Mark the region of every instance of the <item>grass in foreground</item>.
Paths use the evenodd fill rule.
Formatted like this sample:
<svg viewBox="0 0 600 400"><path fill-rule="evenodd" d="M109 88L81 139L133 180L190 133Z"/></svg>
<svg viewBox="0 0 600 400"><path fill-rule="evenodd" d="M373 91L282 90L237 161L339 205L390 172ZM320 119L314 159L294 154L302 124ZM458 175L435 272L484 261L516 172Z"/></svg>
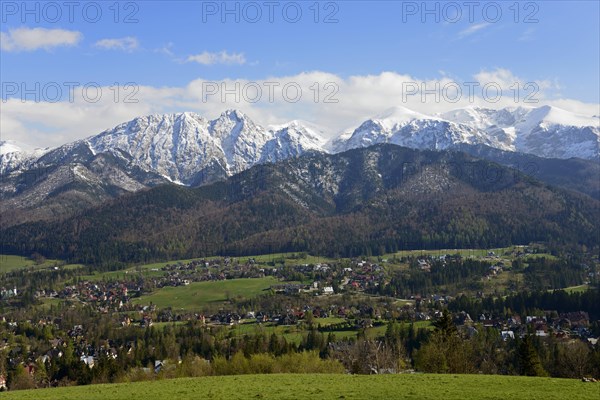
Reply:
<svg viewBox="0 0 600 400"><path fill-rule="evenodd" d="M600 384L562 379L474 375L440 375L426 374L404 375L376 375L366 376L315 374L279 374L275 375L252 375L194 378L119 384L85 386L4 393L1 397L8 400L44 400L57 399L66 400L173 399L184 400L191 399L291 399L295 400L310 399L436 399L453 400L476 399L496 399L561 400L598 399L600 394Z"/></svg>

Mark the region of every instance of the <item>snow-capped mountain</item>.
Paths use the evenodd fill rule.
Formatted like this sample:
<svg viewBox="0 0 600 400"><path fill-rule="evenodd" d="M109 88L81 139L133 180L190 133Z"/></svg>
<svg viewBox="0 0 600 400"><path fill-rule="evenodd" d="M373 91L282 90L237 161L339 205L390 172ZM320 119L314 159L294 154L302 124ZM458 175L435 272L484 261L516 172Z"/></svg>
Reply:
<svg viewBox="0 0 600 400"><path fill-rule="evenodd" d="M587 159L597 159L600 155L600 122L597 118L580 115L552 106L542 106L537 108L520 107L497 110L474 108L467 108L443 114L443 118L480 129L504 144L505 148L497 147L506 150L528 153L547 158L568 158L575 157Z"/></svg>
<svg viewBox="0 0 600 400"><path fill-rule="evenodd" d="M547 158L567 158L576 157L588 159L598 159L600 155L600 125L597 118L581 116L552 106L544 106L536 108L519 107L496 110L472 107L455 110L439 115L428 116L400 107L391 109L382 114L364 122L350 135L336 140L332 146L334 151L342 151L359 147L365 147L378 143L391 143L419 149L446 149L460 144L485 145L502 150L528 153Z"/></svg>
<svg viewBox="0 0 600 400"><path fill-rule="evenodd" d="M0 144L0 212L17 209L48 209L44 214L58 215L87 207L116 196L169 182L190 186L195 186L225 178L245 170L258 163L273 162L301 155L308 151L321 151L325 141L316 127L296 121L280 126L264 128L239 111L230 110L223 113L216 119L210 120L194 113L180 113L139 117L89 138L70 143L51 150L29 152L11 141ZM20 218L17 214L10 214L4 221Z"/></svg>
<svg viewBox="0 0 600 400"><path fill-rule="evenodd" d="M265 128L255 123L243 113L235 110L230 110L223 113L216 119L212 121L193 113L154 115L137 118L98 135L85 141L94 154L108 153L125 158L140 168L157 173L172 181L186 185L195 185L241 172L260 162L275 162L286 158L298 156L309 150L322 151L322 145L325 141L318 133L296 121L277 127Z"/></svg>
<svg viewBox="0 0 600 400"><path fill-rule="evenodd" d="M286 124L277 126L271 126L268 128L273 138L266 143L260 162L275 162L281 160L298 156L308 151L313 151L324 152L326 141L324 137L324 130L317 126L304 121L295 120Z"/></svg>
<svg viewBox="0 0 600 400"><path fill-rule="evenodd" d="M0 141L0 155L3 155L11 153L23 153L24 151L22 147L15 141Z"/></svg>
<svg viewBox="0 0 600 400"><path fill-rule="evenodd" d="M458 143L477 144L483 144L493 147L499 147L503 145L483 131L465 124L460 124L435 116L429 116L401 107L395 107L375 117L364 122L345 140L338 140L333 150L342 151L362 147L366 147L379 143L390 143L417 149L430 149L439 150L446 149Z"/></svg>
<svg viewBox="0 0 600 400"><path fill-rule="evenodd" d="M511 152L528 153L547 158L583 158L597 161L600 157L600 119L578 115L555 107L544 106L536 108L517 107L498 110L470 107L436 115L427 115L400 107L393 108L326 142L325 137L330 137L323 128L298 120L281 125L262 127L240 111L228 110L213 121L191 112L138 117L94 136L52 149L31 149L14 142L0 142L0 210L6 223L15 223L26 218L39 219L38 215L58 216L91 206L123 194L169 182L190 186L196 186L222 179L245 170L257 164L297 157L308 152L339 152L386 142L417 149L460 149L465 145L484 146ZM15 209L34 210L35 217L6 212Z"/></svg>
<svg viewBox="0 0 600 400"><path fill-rule="evenodd" d="M0 174L2 174L9 170L16 168L27 157L27 153L14 141L0 141Z"/></svg>
<svg viewBox="0 0 600 400"><path fill-rule="evenodd" d="M48 168L60 164L81 162L91 156L109 154L143 170L158 174L170 181L186 185L195 185L240 172L260 162L275 162L285 158L296 157L307 151L322 151L325 140L318 129L308 123L293 121L287 124L263 128L238 110L227 110L214 120L209 120L197 114L189 112L138 117L92 137L67 144L52 150L25 150L24 146L12 141L0 142L0 174L20 172L19 166L26 160L36 168Z"/></svg>
<svg viewBox="0 0 600 400"><path fill-rule="evenodd" d="M258 163L274 162L310 151L338 152L380 143L390 143L418 149L446 149L461 144L485 145L502 150L528 153L547 158L575 158L598 159L600 152L600 119L578 115L555 107L543 106L536 108L517 107L497 110L469 107L435 115L426 115L401 107L395 107L326 142L323 136L328 136L324 129L307 122L295 120L283 125L262 127L240 111L228 110L213 121L191 112L138 117L92 137L50 150L33 150L11 141L0 142L0 174L4 175L30 168L49 167L67 162L73 163L90 155L108 154L144 171L162 176L169 181L187 185L197 185L240 172Z"/></svg>
<svg viewBox="0 0 600 400"><path fill-rule="evenodd" d="M0 175L1 175L19 168L27 168L27 163L33 161L45 153L49 149L36 149L16 141L8 140L6 141L0 141Z"/></svg>

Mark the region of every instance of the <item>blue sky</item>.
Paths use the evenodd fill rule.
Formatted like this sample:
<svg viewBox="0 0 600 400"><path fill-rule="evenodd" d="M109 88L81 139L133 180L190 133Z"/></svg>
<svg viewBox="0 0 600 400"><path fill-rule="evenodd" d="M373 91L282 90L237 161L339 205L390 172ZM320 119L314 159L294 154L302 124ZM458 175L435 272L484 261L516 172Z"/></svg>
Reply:
<svg viewBox="0 0 600 400"><path fill-rule="evenodd" d="M476 2L471 10L464 1L448 2L341 1L337 2L272 2L273 22L269 21L269 5L265 2L233 2L153 1L119 2L117 17L113 2L98 2L102 15L93 23L95 9L86 2L77 3L71 22L66 7L59 7L63 17L54 22L55 7L44 9L46 2L30 2L28 7L39 12L23 15L22 3L2 1L1 13L2 46L0 64L1 82L15 82L32 88L35 83L94 82L104 86L129 82L140 86L140 104L126 108L121 104L95 109L94 113L106 113L88 127L91 135L101 122L109 125L136 112L184 111L179 107L210 113L229 105L194 105L194 101L178 102L176 92L196 81L244 80L257 81L315 73L342 80L350 89L338 93L342 101L348 92L355 96L360 91L353 85L370 85L369 77L390 73L397 74L396 79L472 81L484 71L493 80L499 73L505 81L540 82L543 102L556 101L566 108L581 108L580 102L596 106L600 101L600 1ZM6 100L22 98L23 93L3 87L2 135L13 138L33 123L40 134L61 131L61 124L40 123L41 115L31 115L28 121L23 107ZM293 117L294 108L262 105L257 112L264 118L269 112L274 121ZM83 113L92 106L67 102L61 110ZM301 117L319 114L305 106L296 108ZM170 105L157 106L162 95L171 100ZM262 14L254 24L251 20L258 8ZM303 13L293 24L298 4ZM237 11L223 16L223 6ZM55 104L38 104L40 109L59 106ZM171 88L171 93L158 95L154 92ZM31 33L36 27L47 30ZM502 14L497 14L498 3Z"/></svg>

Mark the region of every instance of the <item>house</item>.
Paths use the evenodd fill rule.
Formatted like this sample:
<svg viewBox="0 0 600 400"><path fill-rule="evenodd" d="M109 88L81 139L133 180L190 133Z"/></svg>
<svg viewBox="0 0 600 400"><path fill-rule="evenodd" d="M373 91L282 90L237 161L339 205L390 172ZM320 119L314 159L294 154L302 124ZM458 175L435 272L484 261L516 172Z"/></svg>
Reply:
<svg viewBox="0 0 600 400"><path fill-rule="evenodd" d="M269 318L267 314L260 312L259 312L256 317L256 322L260 324L261 323L270 321L269 320Z"/></svg>
<svg viewBox="0 0 600 400"><path fill-rule="evenodd" d="M56 347L55 347L46 353L46 354L50 359L54 359L55 360L61 358L63 355L63 351Z"/></svg>
<svg viewBox="0 0 600 400"><path fill-rule="evenodd" d="M15 285L14 289L10 289L6 290L7 289L3 288L0 290L0 298L7 298L16 297L18 294L17 288Z"/></svg>
<svg viewBox="0 0 600 400"><path fill-rule="evenodd" d="M151 318L147 317L145 317L141 320L140 325L143 328L148 328L152 326L153 326L153 322Z"/></svg>
<svg viewBox="0 0 600 400"><path fill-rule="evenodd" d="M289 314L284 317L280 318L278 322L280 326L281 325L285 325L287 326L291 325L295 325L297 322L297 318L293 315L292 315Z"/></svg>
<svg viewBox="0 0 600 400"><path fill-rule="evenodd" d="M50 361L51 359L51 357L47 354L40 356L37 360L43 364Z"/></svg>
<svg viewBox="0 0 600 400"><path fill-rule="evenodd" d="M75 338L84 336L83 326L81 325L75 325L72 329L68 331L68 335Z"/></svg>
<svg viewBox="0 0 600 400"><path fill-rule="evenodd" d="M82 355L80 358L81 361L88 366L88 368L92 369L93 368L95 364L94 357L92 356L88 356Z"/></svg>
<svg viewBox="0 0 600 400"><path fill-rule="evenodd" d="M333 287L329 286L323 288L323 294L327 295L334 294L334 290Z"/></svg>
<svg viewBox="0 0 600 400"><path fill-rule="evenodd" d="M469 314L463 311L464 312L461 312L455 316L454 321L456 325L471 325L473 324L473 320L471 318Z"/></svg>
<svg viewBox="0 0 600 400"><path fill-rule="evenodd" d="M25 370L29 375L33 376L35 373L36 369L37 369L35 364L31 363L30 363L25 366Z"/></svg>
<svg viewBox="0 0 600 400"><path fill-rule="evenodd" d="M288 295L301 293L306 287L305 285L299 284L284 284L282 285L272 285L271 288L273 290L277 293L284 293Z"/></svg>
<svg viewBox="0 0 600 400"><path fill-rule="evenodd" d="M562 318L569 320L572 329L585 328L589 327L589 314L584 311L579 311L577 312L573 312L562 314L561 315Z"/></svg>
<svg viewBox="0 0 600 400"><path fill-rule="evenodd" d="M502 266L498 265L494 265L490 267L490 272L492 275L496 275L500 274L503 270Z"/></svg>
<svg viewBox="0 0 600 400"><path fill-rule="evenodd" d="M431 266L427 261L423 259L419 259L418 261L418 265L421 270L425 272L430 272L431 270Z"/></svg>
<svg viewBox="0 0 600 400"><path fill-rule="evenodd" d="M509 339L515 339L515 336L513 331L511 330L507 330L505 331L501 331L501 335L503 340L505 341Z"/></svg>
<svg viewBox="0 0 600 400"><path fill-rule="evenodd" d="M154 367L154 371L155 373L159 373L164 366L165 366L166 362L166 360L155 360Z"/></svg>

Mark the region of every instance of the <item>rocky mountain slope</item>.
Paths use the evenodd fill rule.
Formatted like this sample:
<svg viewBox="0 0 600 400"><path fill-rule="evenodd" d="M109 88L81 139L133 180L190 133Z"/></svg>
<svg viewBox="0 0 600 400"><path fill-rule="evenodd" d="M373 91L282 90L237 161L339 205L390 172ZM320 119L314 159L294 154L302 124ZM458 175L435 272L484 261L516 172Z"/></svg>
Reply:
<svg viewBox="0 0 600 400"><path fill-rule="evenodd" d="M408 248L484 248L536 241L575 243L597 246L599 236L600 202L586 195L550 186L511 169L455 151L422 151L386 144L331 155L315 153L273 164L260 164L222 181L196 188L170 184L124 196L61 221L26 223L0 231L0 239L8 251L26 254L36 251L48 256L89 263L132 262L184 258L218 254L259 254L284 251L308 251L314 254L340 255L377 254Z"/></svg>
<svg viewBox="0 0 600 400"><path fill-rule="evenodd" d="M296 121L273 128L262 128L239 111L229 110L213 121L192 113L153 115L137 118L92 137L50 150L27 152L10 143L2 144L3 153L0 157L0 212L4 216L3 223L8 225L29 220L53 218L97 204L115 196L170 182L188 186L195 186L223 179L259 163L272 162L301 155L308 151L321 151L325 141L318 133Z"/></svg>
<svg viewBox="0 0 600 400"><path fill-rule="evenodd" d="M600 157L600 120L596 117L587 117L568 112L552 106L544 106L536 108L517 107L498 110L471 107L460 109L439 115L427 116L401 107L397 107L364 122L355 130L344 138L335 140L333 151L339 151L368 146L378 143L390 143L420 149L447 149L461 144L484 145L502 150L532 154L539 157L565 159L574 157L598 161Z"/></svg>
<svg viewBox="0 0 600 400"><path fill-rule="evenodd" d="M536 108L512 108L493 110L470 107L432 116L397 107L364 122L357 128L325 143L323 129L301 121L293 121L284 125L264 127L237 110L228 110L212 121L194 113L184 113L144 116L119 125L98 135L53 149L33 150L13 142L0 142L0 215L5 226L33 220L61 218L120 195L145 189L169 182L194 187L224 179L258 164L298 157L309 152L338 152L384 143L390 143L417 149L460 149L469 152L469 147L496 149L507 154L493 158L490 150L476 154L515 168L515 160L535 156L540 157L537 161L549 168L540 178L551 183L578 190L596 197L599 191L590 176L598 163L600 151L600 130L598 117L585 117L552 107L543 106ZM542 159L568 159L572 157L591 160L575 162L585 166L583 179L564 177L566 171L573 171L573 166L566 168L555 167L563 161L552 162L553 167ZM560 177L552 180L557 173Z"/></svg>

